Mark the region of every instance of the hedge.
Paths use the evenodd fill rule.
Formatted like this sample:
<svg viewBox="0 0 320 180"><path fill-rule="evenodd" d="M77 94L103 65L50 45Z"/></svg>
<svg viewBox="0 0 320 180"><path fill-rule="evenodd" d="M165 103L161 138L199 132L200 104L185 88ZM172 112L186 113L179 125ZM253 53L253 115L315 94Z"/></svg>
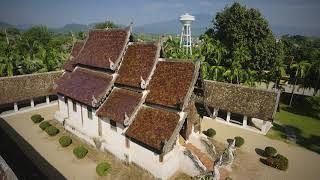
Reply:
<svg viewBox="0 0 320 180"><path fill-rule="evenodd" d="M48 122L46 121L44 121L40 123L39 126L42 130L44 130L50 126L52 125Z"/></svg>
<svg viewBox="0 0 320 180"><path fill-rule="evenodd" d="M82 159L83 158L87 155L88 151L85 147L81 146L77 146L79 147L74 148L73 153L78 159Z"/></svg>
<svg viewBox="0 0 320 180"><path fill-rule="evenodd" d="M68 146L72 143L72 139L68 136L62 136L61 138L60 136L59 142L62 147L67 147Z"/></svg>
<svg viewBox="0 0 320 180"><path fill-rule="evenodd" d="M35 123L39 123L45 119L40 115L38 114L33 115L31 116L31 120Z"/></svg>
<svg viewBox="0 0 320 180"><path fill-rule="evenodd" d="M96 168L96 171L99 176L104 176L108 174L111 169L111 165L109 163L105 162L102 162L98 164Z"/></svg>
<svg viewBox="0 0 320 180"><path fill-rule="evenodd" d="M206 129L208 130L204 132L205 135L212 138L213 137L216 135L216 131L214 129L210 128L208 129Z"/></svg>
<svg viewBox="0 0 320 180"><path fill-rule="evenodd" d="M54 136L58 134L59 133L59 129L57 129L57 128L53 126L50 126L46 128L45 131L49 136Z"/></svg>
<svg viewBox="0 0 320 180"><path fill-rule="evenodd" d="M277 154L277 150L273 147L266 147L264 151L264 156L267 157L273 157Z"/></svg>
<svg viewBox="0 0 320 180"><path fill-rule="evenodd" d="M245 141L242 137L238 136L234 138L235 140L235 146L237 147L241 147L244 143Z"/></svg>
<svg viewBox="0 0 320 180"><path fill-rule="evenodd" d="M284 156L280 154L277 155L273 157L269 157L266 159L262 160L263 163L269 166L282 170L287 170L288 166L288 159Z"/></svg>

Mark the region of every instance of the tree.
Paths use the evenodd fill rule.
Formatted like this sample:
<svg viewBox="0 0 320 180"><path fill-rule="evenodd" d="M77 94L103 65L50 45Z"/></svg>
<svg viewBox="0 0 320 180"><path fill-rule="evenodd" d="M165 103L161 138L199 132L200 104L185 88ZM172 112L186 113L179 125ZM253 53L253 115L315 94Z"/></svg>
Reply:
<svg viewBox="0 0 320 180"><path fill-rule="evenodd" d="M95 29L100 29L115 28L119 28L119 25L117 25L113 22L108 20L107 21L99 23L98 22L95 26Z"/></svg>
<svg viewBox="0 0 320 180"><path fill-rule="evenodd" d="M289 67L292 69L295 69L295 81L292 91L292 93L289 105L290 107L292 104L293 97L294 95L294 91L297 84L297 82L299 78L303 78L306 74L309 69L310 65L307 61L301 61L301 62L293 64Z"/></svg>
<svg viewBox="0 0 320 180"><path fill-rule="evenodd" d="M240 48L247 49L250 60L246 63L246 67L256 71L260 74L265 70L270 70L271 65L274 63L278 55L276 49L277 44L275 38L270 29L267 21L261 14L257 9L248 8L236 2L231 6L226 8L222 11L217 13L215 17L212 21L213 27L207 30L206 34L212 38L220 41L226 48L229 53L226 58L233 60L232 56L236 53L233 52ZM232 64L229 62L229 66Z"/></svg>

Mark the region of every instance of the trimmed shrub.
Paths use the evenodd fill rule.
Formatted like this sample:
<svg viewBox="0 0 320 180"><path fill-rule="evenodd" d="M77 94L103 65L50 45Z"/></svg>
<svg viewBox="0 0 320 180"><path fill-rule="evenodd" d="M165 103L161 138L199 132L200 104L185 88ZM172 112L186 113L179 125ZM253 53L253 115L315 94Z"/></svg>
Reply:
<svg viewBox="0 0 320 180"><path fill-rule="evenodd" d="M288 159L284 156L280 154L277 155L273 157L269 157L263 161L266 165L276 168L280 170L287 170L288 166Z"/></svg>
<svg viewBox="0 0 320 180"><path fill-rule="evenodd" d="M216 135L216 131L214 129L210 128L206 131L205 130L205 135L207 135L207 136L212 138L213 137Z"/></svg>
<svg viewBox="0 0 320 180"><path fill-rule="evenodd" d="M96 168L96 171L99 176L104 176L108 174L111 169L111 165L109 163L105 162L102 162L98 164Z"/></svg>
<svg viewBox="0 0 320 180"><path fill-rule="evenodd" d="M31 120L35 123L39 123L45 119L40 115L38 114L33 115L31 116Z"/></svg>
<svg viewBox="0 0 320 180"><path fill-rule="evenodd" d="M277 150L273 147L266 147L264 151L264 156L267 157L273 157L277 154Z"/></svg>
<svg viewBox="0 0 320 180"><path fill-rule="evenodd" d="M46 133L50 136L54 136L58 134L59 133L59 129L58 129L55 127L51 125L52 126L47 127L45 130Z"/></svg>
<svg viewBox="0 0 320 180"><path fill-rule="evenodd" d="M242 137L238 136L234 138L235 140L235 146L237 147L241 147L244 143L245 141Z"/></svg>
<svg viewBox="0 0 320 180"><path fill-rule="evenodd" d="M39 126L42 130L44 130L48 127L52 125L49 123L50 122L44 121L40 123Z"/></svg>
<svg viewBox="0 0 320 180"><path fill-rule="evenodd" d="M83 158L87 155L88 151L85 147L81 146L77 146L79 147L74 148L73 153L78 159L82 159Z"/></svg>
<svg viewBox="0 0 320 180"><path fill-rule="evenodd" d="M61 138L60 136L59 142L62 147L67 147L68 146L72 143L72 139L68 136L62 136Z"/></svg>

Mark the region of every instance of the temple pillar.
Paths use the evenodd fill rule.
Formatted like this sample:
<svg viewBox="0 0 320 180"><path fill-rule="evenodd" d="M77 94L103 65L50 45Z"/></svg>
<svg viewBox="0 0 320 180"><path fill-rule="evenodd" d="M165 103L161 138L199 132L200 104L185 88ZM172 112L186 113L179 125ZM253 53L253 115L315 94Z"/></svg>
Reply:
<svg viewBox="0 0 320 180"><path fill-rule="evenodd" d="M18 105L15 101L14 106L14 111L17 112L18 110Z"/></svg>
<svg viewBox="0 0 320 180"><path fill-rule="evenodd" d="M227 116L226 120L229 124L231 116L231 112L227 112Z"/></svg>
<svg viewBox="0 0 320 180"><path fill-rule="evenodd" d="M218 108L214 108L214 112L213 115L217 117L218 115L218 111L219 109Z"/></svg>
<svg viewBox="0 0 320 180"><path fill-rule="evenodd" d="M243 119L243 127L247 127L247 121L248 117L246 116L244 116Z"/></svg>
<svg viewBox="0 0 320 180"><path fill-rule="evenodd" d="M261 128L261 132L264 133L266 132L267 121L263 121L262 127Z"/></svg>
<svg viewBox="0 0 320 180"><path fill-rule="evenodd" d="M34 108L35 104L34 106L34 100L32 99L31 98L30 103L31 108Z"/></svg>
<svg viewBox="0 0 320 180"><path fill-rule="evenodd" d="M50 104L50 101L49 96L46 96L46 104Z"/></svg>

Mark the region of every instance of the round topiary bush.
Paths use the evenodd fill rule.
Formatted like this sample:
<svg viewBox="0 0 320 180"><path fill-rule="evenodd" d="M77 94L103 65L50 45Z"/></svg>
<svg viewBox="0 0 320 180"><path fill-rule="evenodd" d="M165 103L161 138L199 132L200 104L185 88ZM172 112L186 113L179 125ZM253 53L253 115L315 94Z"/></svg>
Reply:
<svg viewBox="0 0 320 180"><path fill-rule="evenodd" d="M277 156L272 157L268 157L264 162L266 165L282 170L287 170L288 166L288 159L284 156L280 154L275 155Z"/></svg>
<svg viewBox="0 0 320 180"><path fill-rule="evenodd" d="M47 127L45 130L46 133L50 136L54 136L58 134L59 133L59 129L58 129L55 127L51 125L52 126Z"/></svg>
<svg viewBox="0 0 320 180"><path fill-rule="evenodd" d="M46 121L43 122L42 121L39 125L39 127L43 130L44 130L48 127L52 125L48 122Z"/></svg>
<svg viewBox="0 0 320 180"><path fill-rule="evenodd" d="M85 157L87 155L88 151L85 147L81 146L77 146L79 147L74 148L73 152L75 156L79 159L81 159Z"/></svg>
<svg viewBox="0 0 320 180"><path fill-rule="evenodd" d="M237 147L241 147L244 143L245 141L242 137L238 136L234 138L235 140L235 146Z"/></svg>
<svg viewBox="0 0 320 180"><path fill-rule="evenodd" d="M96 171L99 176L104 176L108 174L108 173L111 169L111 165L109 163L105 162L102 162L98 164L96 168Z"/></svg>
<svg viewBox="0 0 320 180"><path fill-rule="evenodd" d="M40 115L38 114L33 115L31 116L31 120L35 123L39 123L45 119Z"/></svg>
<svg viewBox="0 0 320 180"><path fill-rule="evenodd" d="M209 137L211 137L211 138L215 136L216 135L216 131L214 129L210 128L208 129L207 130L205 134L206 135Z"/></svg>
<svg viewBox="0 0 320 180"><path fill-rule="evenodd" d="M264 151L264 156L267 157L273 157L277 154L277 150L273 147L266 147Z"/></svg>
<svg viewBox="0 0 320 180"><path fill-rule="evenodd" d="M68 146L72 143L72 139L68 136L62 136L61 138L60 136L59 142L62 147L67 147Z"/></svg>

